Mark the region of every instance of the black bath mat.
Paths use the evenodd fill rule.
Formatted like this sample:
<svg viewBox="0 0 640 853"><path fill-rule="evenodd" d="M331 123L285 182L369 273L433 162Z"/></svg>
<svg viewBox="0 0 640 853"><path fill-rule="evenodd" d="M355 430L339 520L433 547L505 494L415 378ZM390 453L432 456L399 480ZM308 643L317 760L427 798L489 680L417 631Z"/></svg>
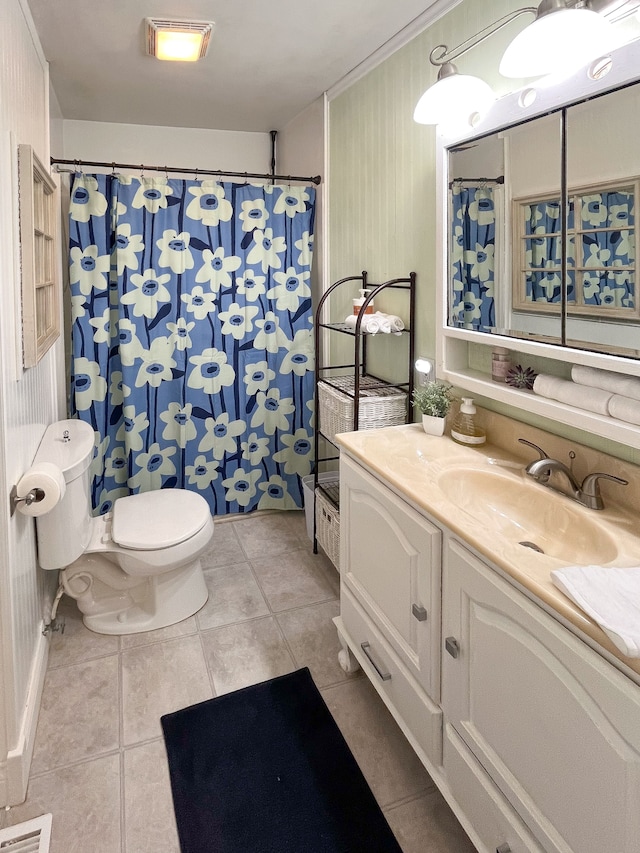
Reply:
<svg viewBox="0 0 640 853"><path fill-rule="evenodd" d="M182 853L402 853L355 760L306 668L184 709L161 718L168 758L175 812Z"/></svg>

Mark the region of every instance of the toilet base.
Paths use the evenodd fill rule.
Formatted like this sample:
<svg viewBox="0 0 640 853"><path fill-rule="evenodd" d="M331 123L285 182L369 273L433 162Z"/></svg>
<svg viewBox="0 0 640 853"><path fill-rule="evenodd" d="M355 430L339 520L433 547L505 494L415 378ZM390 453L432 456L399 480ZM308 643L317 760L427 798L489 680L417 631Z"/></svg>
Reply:
<svg viewBox="0 0 640 853"><path fill-rule="evenodd" d="M163 628L187 619L203 607L209 597L199 558L192 563L162 575L145 579L152 587L144 598L144 606L133 601L127 606L117 608L111 611L83 615L83 621L86 627L96 633L112 635L125 635L146 632ZM79 600L78 605L82 611L82 605Z"/></svg>

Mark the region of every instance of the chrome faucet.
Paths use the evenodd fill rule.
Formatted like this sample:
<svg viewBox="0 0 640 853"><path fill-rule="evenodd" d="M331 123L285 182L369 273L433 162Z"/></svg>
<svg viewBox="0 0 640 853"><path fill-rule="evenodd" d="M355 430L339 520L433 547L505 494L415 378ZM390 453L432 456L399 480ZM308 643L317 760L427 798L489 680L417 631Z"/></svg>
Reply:
<svg viewBox="0 0 640 853"><path fill-rule="evenodd" d="M622 485L627 485L629 481L604 473L594 473L587 475L581 485L576 480L571 470L561 461L551 458L539 446L521 437L518 441L533 448L539 453L539 459L533 461L525 468L525 472L535 480L551 489L569 497L588 508L596 510L604 509L604 504L601 494L599 484L599 479L606 479ZM555 486L549 482L551 475L555 472L562 474L570 487L566 491Z"/></svg>

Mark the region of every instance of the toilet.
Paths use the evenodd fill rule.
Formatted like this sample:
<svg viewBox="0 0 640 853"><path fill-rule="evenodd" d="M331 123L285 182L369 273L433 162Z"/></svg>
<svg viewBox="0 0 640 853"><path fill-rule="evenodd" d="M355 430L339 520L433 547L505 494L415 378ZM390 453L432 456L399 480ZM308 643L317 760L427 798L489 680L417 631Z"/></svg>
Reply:
<svg viewBox="0 0 640 853"><path fill-rule="evenodd" d="M116 635L139 633L165 627L188 618L206 603L208 594L199 557L210 543L213 533L213 521L208 504L202 496L184 489L166 489L117 498L110 513L92 518L91 508L89 468L94 452L94 429L82 420L70 419L51 424L45 431L34 460L34 465L44 462L53 463L61 470L65 481L64 495L51 510L36 517L39 564L46 570L60 569L60 582L66 593L77 601L85 626L98 633Z"/></svg>

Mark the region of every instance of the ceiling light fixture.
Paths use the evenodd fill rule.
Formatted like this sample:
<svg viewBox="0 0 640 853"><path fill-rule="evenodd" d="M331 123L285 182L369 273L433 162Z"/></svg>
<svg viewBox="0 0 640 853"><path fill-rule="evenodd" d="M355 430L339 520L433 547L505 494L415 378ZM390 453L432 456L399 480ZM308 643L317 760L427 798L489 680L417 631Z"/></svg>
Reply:
<svg viewBox="0 0 640 853"><path fill-rule="evenodd" d="M616 4L608 0L542 0L538 7L523 7L505 15L451 50L445 45L435 46L429 57L431 64L439 68L436 82L422 95L415 108L414 119L417 123L439 125L444 132L449 134L467 129L486 113L496 96L487 84L478 77L459 74L453 61L523 14L532 14L535 19L511 42L502 59L499 69L504 76L517 77L541 76L553 72L564 74L572 72L621 45L621 41L605 16Z"/></svg>
<svg viewBox="0 0 640 853"><path fill-rule="evenodd" d="M161 60L180 61L196 61L206 55L215 22L187 21L176 19L162 19L146 18L147 36L147 53Z"/></svg>

